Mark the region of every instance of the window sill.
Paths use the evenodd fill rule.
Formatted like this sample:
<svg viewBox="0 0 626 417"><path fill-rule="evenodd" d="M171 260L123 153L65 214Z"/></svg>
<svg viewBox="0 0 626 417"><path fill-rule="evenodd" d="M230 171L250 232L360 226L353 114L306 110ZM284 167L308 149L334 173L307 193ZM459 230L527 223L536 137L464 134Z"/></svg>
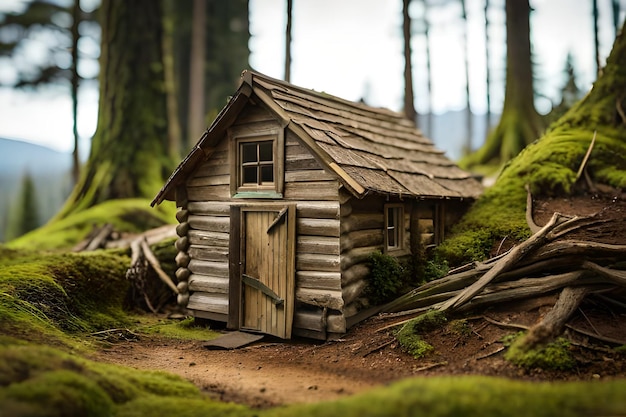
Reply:
<svg viewBox="0 0 626 417"><path fill-rule="evenodd" d="M283 197L282 193L278 193L274 191L244 191L238 192L232 198L251 199L282 199Z"/></svg>

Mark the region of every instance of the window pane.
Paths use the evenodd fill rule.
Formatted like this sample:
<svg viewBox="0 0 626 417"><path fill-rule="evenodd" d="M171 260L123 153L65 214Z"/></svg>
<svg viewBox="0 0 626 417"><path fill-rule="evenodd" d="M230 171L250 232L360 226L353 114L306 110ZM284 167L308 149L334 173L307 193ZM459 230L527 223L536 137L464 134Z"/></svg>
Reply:
<svg viewBox="0 0 626 417"><path fill-rule="evenodd" d="M260 143L259 144L259 160L262 161L273 161L272 142L262 142Z"/></svg>
<svg viewBox="0 0 626 417"><path fill-rule="evenodd" d="M269 183L273 182L273 165L263 165L265 166L261 166L261 183Z"/></svg>
<svg viewBox="0 0 626 417"><path fill-rule="evenodd" d="M245 163L252 162L256 162L257 160L257 144L255 143L245 143L243 144L242 145L242 162Z"/></svg>
<svg viewBox="0 0 626 417"><path fill-rule="evenodd" d="M396 229L391 228L389 229L388 230L388 247L393 247L397 246L396 241L396 237L395 232L396 234Z"/></svg>
<svg viewBox="0 0 626 417"><path fill-rule="evenodd" d="M388 228L392 228L394 227L396 223L395 221L396 209L392 208L388 208L388 211L387 216L388 222L387 226Z"/></svg>
<svg viewBox="0 0 626 417"><path fill-rule="evenodd" d="M247 167L243 167L243 183L248 183L257 184L257 167L255 166L249 166Z"/></svg>

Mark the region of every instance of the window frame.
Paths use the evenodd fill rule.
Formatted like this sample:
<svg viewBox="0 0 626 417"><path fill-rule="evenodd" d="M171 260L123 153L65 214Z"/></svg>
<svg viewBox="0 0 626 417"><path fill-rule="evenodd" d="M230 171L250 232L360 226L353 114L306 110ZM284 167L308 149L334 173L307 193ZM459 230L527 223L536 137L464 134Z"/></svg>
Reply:
<svg viewBox="0 0 626 417"><path fill-rule="evenodd" d="M250 128L245 126L233 126L228 131L230 146L230 156L229 160L230 168L230 189L232 198L258 198L277 199L283 197L284 179L284 130L279 128L265 129L261 129L251 132ZM273 182L264 184L243 183L243 164L242 145L248 143L256 143L257 145L263 142L272 142ZM260 167L261 161L257 161Z"/></svg>
<svg viewBox="0 0 626 417"><path fill-rule="evenodd" d="M403 204L399 203L392 204L384 204L384 245L385 253L397 253L405 250L405 244L404 240L405 236L405 208ZM390 246L389 232L391 227L393 227L394 233L394 240L396 241L396 245ZM390 227L390 220L395 218L395 224ZM392 210L393 216L389 215Z"/></svg>

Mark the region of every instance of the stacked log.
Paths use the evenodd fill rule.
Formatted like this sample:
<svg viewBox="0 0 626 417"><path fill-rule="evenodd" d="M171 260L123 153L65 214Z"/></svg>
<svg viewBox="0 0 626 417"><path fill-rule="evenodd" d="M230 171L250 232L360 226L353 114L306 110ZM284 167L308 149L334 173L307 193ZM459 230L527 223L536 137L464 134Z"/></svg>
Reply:
<svg viewBox="0 0 626 417"><path fill-rule="evenodd" d="M175 259L178 268L175 274L178 282L177 287L178 291L177 300L177 304L182 308L186 308L189 300L189 289L188 280L190 276L190 272L188 268L191 259L188 253L189 245L189 239L187 235L190 229L188 218L189 214L187 209L180 209L176 214L176 218L179 223L176 228L176 232L179 237L175 242L175 246L178 252Z"/></svg>

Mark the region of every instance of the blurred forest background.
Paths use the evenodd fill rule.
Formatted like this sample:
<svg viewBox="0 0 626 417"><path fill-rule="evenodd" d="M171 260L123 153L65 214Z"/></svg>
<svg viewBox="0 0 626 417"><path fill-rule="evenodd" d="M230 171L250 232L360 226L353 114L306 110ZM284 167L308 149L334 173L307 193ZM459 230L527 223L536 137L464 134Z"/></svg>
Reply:
<svg viewBox="0 0 626 417"><path fill-rule="evenodd" d="M144 171L152 177L144 187L140 178L149 162L135 159L128 166L114 164L109 175L132 178L126 183L118 178L101 198L151 197L174 166L190 150L236 88L242 70L250 67L251 43L250 17L252 0L127 0L123 6L107 0L35 0L16 2L13 9L0 13L0 80L2 87L32 91L52 86L72 98L74 148L72 155L11 138L0 138L0 241L8 241L45 223L57 213L73 192L84 196L98 172L92 165L102 164L103 155L129 154L154 152L160 164ZM558 98L549 98L533 74L540 63L534 62L530 37L533 2L526 0L471 0L473 8L481 2L481 32L468 17L466 0L395 0L398 4L398 30L404 42L397 52L404 57L404 72L397 74L404 84L402 110L442 149L467 168L489 175L538 136L546 127L586 93L577 80L575 62L569 54L563 64L563 75ZM431 32L453 25L463 51L465 106L461 110L438 113L433 112ZM599 32L609 30L614 38L623 22L624 8L618 0L588 0L588 21L592 31L594 54L588 58L600 73L603 63ZM285 36L280 40L282 77L291 81L293 62L299 55L294 53L292 35L298 23L294 13L304 0L284 0L285 17L275 22ZM99 119L94 146L79 139L78 120L82 89L97 90L100 85ZM492 45L489 35L506 32L498 49L506 51L506 57L493 57L492 47L485 47L479 60L485 62L483 88L477 89L470 79L469 63L478 58L469 52L468 37L484 36L484 45ZM136 100L128 108L146 109L128 116L116 133L115 108L122 96ZM480 115L471 108L478 89L487 108ZM116 32L115 19L123 19L132 30L124 34ZM494 79L506 86L506 92L494 93ZM132 125L152 126L152 130L133 130ZM534 107L540 98L544 104L541 113ZM133 131L132 139L126 140L123 131ZM35 115L23 123L38 124ZM450 16L445 21L432 16ZM368 103L367 88L362 99ZM320 62L320 66L333 66L328 62ZM524 132L511 136L509 131ZM43 136L47 126L40 126ZM130 141L144 142L131 146ZM501 127L505 122L514 127Z"/></svg>

